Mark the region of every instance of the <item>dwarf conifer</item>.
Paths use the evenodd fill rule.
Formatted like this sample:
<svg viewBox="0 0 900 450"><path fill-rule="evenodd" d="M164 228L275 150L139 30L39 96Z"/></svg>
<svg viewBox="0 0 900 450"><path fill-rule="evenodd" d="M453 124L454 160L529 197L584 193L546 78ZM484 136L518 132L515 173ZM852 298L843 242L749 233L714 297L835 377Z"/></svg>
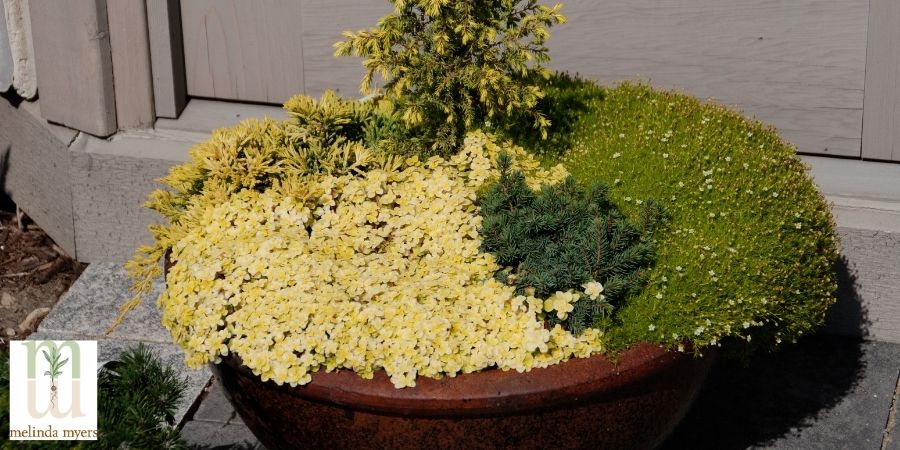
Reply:
<svg viewBox="0 0 900 450"><path fill-rule="evenodd" d="M498 123L521 119L523 112L528 115L533 126L545 132L550 121L534 107L543 95L534 74L546 77L549 73L543 66L549 59L545 42L549 36L548 27L566 20L561 13L561 5L550 7L538 4L537 0L486 0L464 1L436 0L391 0L395 7L394 12L380 20L374 29L343 33L346 40L335 44L336 56L351 55L364 57L365 74L360 87L364 94L371 93L375 76L379 75L386 80L385 91L387 98L394 101L406 125L415 129L413 149L425 145L440 154L448 154L461 145L465 129L491 122Z"/></svg>
<svg viewBox="0 0 900 450"><path fill-rule="evenodd" d="M586 190L570 177L565 182L536 191L528 187L522 173L510 170L511 161L507 154L499 157L500 177L479 199L484 219L481 231L483 250L494 254L499 264L508 268L498 275L499 279L515 285L520 294L532 290L537 298L546 298L558 291L581 290L581 285L590 281L599 281L604 287L604 296L593 300L585 296L574 304L575 308L565 324L570 331L578 333L586 327L597 325L630 294L640 289L644 283L643 270L652 264L654 255L653 232L664 216L662 209L654 200L644 202L640 221L636 224L629 221L608 199L609 187L599 183ZM555 316L550 315L547 320L555 321Z"/></svg>

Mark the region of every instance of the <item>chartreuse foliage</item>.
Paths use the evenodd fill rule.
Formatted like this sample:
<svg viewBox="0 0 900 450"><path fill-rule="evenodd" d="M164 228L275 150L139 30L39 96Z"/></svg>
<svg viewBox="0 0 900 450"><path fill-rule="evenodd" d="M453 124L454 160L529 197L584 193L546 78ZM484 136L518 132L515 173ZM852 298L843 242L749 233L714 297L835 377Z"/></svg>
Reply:
<svg viewBox="0 0 900 450"><path fill-rule="evenodd" d="M22 449L99 449L108 450L129 448L140 449L182 449L187 448L172 420L178 403L184 395L186 381L179 378L172 368L163 364L147 347L140 344L123 352L112 368L106 368L98 374L98 426L99 436L96 441L7 441L0 443L0 448L5 450ZM0 350L0 434L4 439L9 436L9 353L5 350Z"/></svg>
<svg viewBox="0 0 900 450"><path fill-rule="evenodd" d="M820 325L837 289L833 267L837 254L837 243L830 211L792 146L783 142L773 129L725 107L705 103L681 94L656 90L647 85L626 83L597 95L597 87L563 81L566 97L588 99L576 121L568 125L572 147L561 156L551 156L562 149L548 149L548 161L563 162L576 180L586 184L599 180L613 181L610 196L628 217L637 217L642 203L653 197L665 203L669 223L655 234L657 263L648 271L648 285L619 309L615 326L606 331L611 349L621 349L641 340L676 345L688 341L700 346L719 344L723 338L737 336L756 346L771 348L783 341L791 341Z"/></svg>
<svg viewBox="0 0 900 450"><path fill-rule="evenodd" d="M233 127L213 131L210 139L191 148L188 162L173 167L168 175L160 180L169 189L153 191L145 205L163 216L170 224L150 226L155 239L154 245L140 247L134 259L127 266L134 279L134 289L139 295L150 292L153 279L163 274L159 263L167 251L197 225L206 207L224 202L232 195L245 189L261 191L271 188L302 200L317 198L320 194L311 181L323 175L359 175L372 168L396 169L402 160L390 151L397 124L389 103L376 104L369 102L346 101L329 90L318 101L306 96L296 96L284 104L290 118L281 122L269 119L244 121ZM126 304L113 328L121 321L122 315L139 303L136 298Z"/></svg>
<svg viewBox="0 0 900 450"><path fill-rule="evenodd" d="M516 286L519 294L528 293L543 299L577 289L590 282L599 282L603 287L603 296L583 296L575 301L572 312L563 322L566 328L576 334L588 327L601 327L627 295L638 292L644 283L643 270L652 263L654 250L652 234L662 218L661 208L652 200L644 202L639 225L631 224L608 199L608 186L596 182L588 191L569 177L565 182L536 191L528 186L522 173L510 170L510 157L504 154L499 159L500 178L478 199L484 219L481 229L482 249L493 253L499 264L508 268L498 274L501 280ZM557 316L549 315L550 324L557 323Z"/></svg>
<svg viewBox="0 0 900 450"><path fill-rule="evenodd" d="M545 44L551 25L566 22L559 4L552 7L538 4L537 0L488 0L466 1L434 0L391 0L395 7L393 13L379 20L377 28L345 33L346 41L335 43L336 55L363 56L366 72L361 84L363 94L371 93L376 74L386 79L385 96L394 102L406 125L415 131L408 136L409 147L419 152L430 148L439 154L451 155L460 147L464 133L487 122L515 127L532 126L544 134L550 122L535 106L543 95L535 80L550 74L543 66L549 59Z"/></svg>

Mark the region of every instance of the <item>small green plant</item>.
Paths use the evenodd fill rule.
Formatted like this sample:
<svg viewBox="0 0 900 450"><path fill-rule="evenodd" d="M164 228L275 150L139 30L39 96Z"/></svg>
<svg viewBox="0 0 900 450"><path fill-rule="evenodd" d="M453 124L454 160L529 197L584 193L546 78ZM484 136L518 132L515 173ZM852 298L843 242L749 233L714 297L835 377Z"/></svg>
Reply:
<svg viewBox="0 0 900 450"><path fill-rule="evenodd" d="M42 352L46 360L50 366L49 370L43 374L51 378L50 396L50 407L51 409L55 407L58 396L58 387L56 383L57 378L62 374L62 367L70 360L66 358L61 361L60 360L61 355L58 348L52 347L49 354L47 350L43 350Z"/></svg>
<svg viewBox="0 0 900 450"><path fill-rule="evenodd" d="M123 352L115 365L100 372L98 379L98 403L100 408L98 421L99 435L96 446L103 449L138 448L179 449L187 447L174 423L174 415L186 388L186 380L179 377L173 368L162 363L159 358L146 346L140 344Z"/></svg>
<svg viewBox="0 0 900 450"><path fill-rule="evenodd" d="M592 281L602 284L603 296L584 296L574 303L574 309L564 325L576 335L588 327L598 327L611 317L612 308L622 303L627 296L640 290L644 283L643 271L652 264L654 252L653 232L662 220L663 210L653 199L643 203L640 224L631 224L608 199L609 187L596 181L590 190L584 189L570 177L564 182L535 192L526 183L522 173L510 170L511 159L507 154L501 154L498 163L501 177L479 199L484 219L481 231L482 249L495 255L499 264L508 268L498 273L498 278L516 286L519 294L532 290L534 296L545 299L555 293L576 289ZM557 322L557 316L548 315L551 325Z"/></svg>
<svg viewBox="0 0 900 450"><path fill-rule="evenodd" d="M9 377L10 373L9 354L8 349L0 348L0 438L5 439L9 437L10 413L9 408L10 406ZM4 444L0 444L0 449L7 450L9 443Z"/></svg>
<svg viewBox="0 0 900 450"><path fill-rule="evenodd" d="M336 56L352 55L364 57L365 75L360 85L364 94L371 93L375 76L380 75L387 80L384 87L387 98L394 103L405 124L416 131L407 135L411 149L430 148L437 153L447 155L460 146L466 130L486 123L528 126L528 121L545 136L549 121L536 107L543 94L536 80L550 75L543 65L550 61L545 43L552 25L565 22L560 3L552 7L538 4L537 0L488 0L466 1L430 0L391 0L395 7L394 12L380 20L376 28L354 32L345 32L346 40L335 44Z"/></svg>

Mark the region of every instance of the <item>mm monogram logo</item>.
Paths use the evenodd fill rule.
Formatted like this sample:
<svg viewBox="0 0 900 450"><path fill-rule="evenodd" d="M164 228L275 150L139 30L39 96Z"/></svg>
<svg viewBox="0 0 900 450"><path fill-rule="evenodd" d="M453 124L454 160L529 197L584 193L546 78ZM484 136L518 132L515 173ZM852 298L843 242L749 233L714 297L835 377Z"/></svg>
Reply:
<svg viewBox="0 0 900 450"><path fill-rule="evenodd" d="M10 429L8 439L13 440L97 440L97 341L61 341L10 341Z"/></svg>
<svg viewBox="0 0 900 450"><path fill-rule="evenodd" d="M38 342L30 341L25 343L27 351L27 402L28 412L31 417L38 419L50 414L55 418L72 417L82 417L86 415L81 407L80 395L81 391L81 353L78 343L71 341L65 341L59 346L53 341L44 341ZM66 410L62 410L59 403L59 389L68 389L71 394L71 401ZM43 409L38 404L37 390L46 386L49 390L49 402ZM71 375L71 380L68 386L58 386L58 380L68 364ZM44 371L41 377L38 377L37 363L39 359L38 351L50 368ZM68 350L70 357L64 357L61 350Z"/></svg>

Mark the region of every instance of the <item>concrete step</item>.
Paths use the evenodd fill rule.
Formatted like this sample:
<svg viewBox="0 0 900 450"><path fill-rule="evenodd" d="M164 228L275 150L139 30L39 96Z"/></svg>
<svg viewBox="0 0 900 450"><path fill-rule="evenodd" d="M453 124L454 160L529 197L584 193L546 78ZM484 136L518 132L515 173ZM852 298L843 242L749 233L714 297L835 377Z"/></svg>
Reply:
<svg viewBox="0 0 900 450"><path fill-rule="evenodd" d="M187 379L188 383L185 395L177 410L176 421L180 423L185 417L211 379L211 373L207 367L194 371L184 365L184 352L172 341L168 331L162 327L159 313L155 305L156 294L146 299L128 315L121 325L110 335L105 335L105 331L113 324L120 306L132 297L130 290L131 281L121 264L109 263L95 263L89 265L40 325L36 333L29 336L30 340L98 340L98 357L100 361L116 359L121 352L142 342L158 355L162 361L174 367L179 374ZM157 293L164 286L158 281L154 286Z"/></svg>

